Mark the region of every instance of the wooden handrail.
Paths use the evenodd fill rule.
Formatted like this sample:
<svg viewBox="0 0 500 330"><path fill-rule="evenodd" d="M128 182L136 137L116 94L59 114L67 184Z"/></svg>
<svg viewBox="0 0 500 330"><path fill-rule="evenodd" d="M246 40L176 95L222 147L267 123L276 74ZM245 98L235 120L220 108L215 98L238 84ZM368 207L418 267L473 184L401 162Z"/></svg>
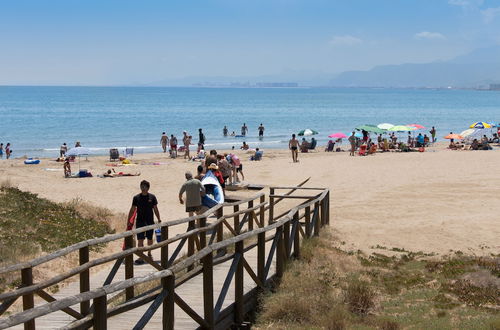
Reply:
<svg viewBox="0 0 500 330"><path fill-rule="evenodd" d="M7 266L0 268L0 275L6 273L21 270L25 268L35 267L39 265L76 251L84 247L97 245L111 242L112 241L123 239L130 236L133 236L139 233L164 227L169 227L186 223L210 216L211 214L215 214L217 210L224 207L238 205L254 200L266 194L260 193L249 198L237 202L220 204L208 210L203 214L171 221L167 222L157 223L153 225L147 226L117 234L107 235L103 237L88 240L77 243L47 255L42 256L29 261Z"/></svg>

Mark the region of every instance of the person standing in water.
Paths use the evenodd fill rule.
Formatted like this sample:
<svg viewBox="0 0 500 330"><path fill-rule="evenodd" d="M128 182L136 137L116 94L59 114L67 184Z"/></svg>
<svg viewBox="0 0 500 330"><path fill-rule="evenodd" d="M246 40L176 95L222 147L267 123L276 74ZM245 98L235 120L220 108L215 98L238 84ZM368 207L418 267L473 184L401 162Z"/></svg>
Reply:
<svg viewBox="0 0 500 330"><path fill-rule="evenodd" d="M246 124L245 122L241 128L241 135L246 136L246 134L248 131L248 126L247 128Z"/></svg>
<svg viewBox="0 0 500 330"><path fill-rule="evenodd" d="M223 131L223 135L225 138L228 134L228 130L226 126L224 126Z"/></svg>
<svg viewBox="0 0 500 330"><path fill-rule="evenodd" d="M164 153L166 153L166 151L168 143L169 139L168 141L168 135L167 137L166 132L163 132L160 140L160 143L162 147Z"/></svg>
<svg viewBox="0 0 500 330"><path fill-rule="evenodd" d="M201 127L199 130L199 140L198 145L199 147L203 147L205 143L205 137L204 132L203 134Z"/></svg>
<svg viewBox="0 0 500 330"><path fill-rule="evenodd" d="M11 155L12 151L10 148L10 143L7 143L6 147L5 148L6 159L9 159Z"/></svg>
<svg viewBox="0 0 500 330"><path fill-rule="evenodd" d="M264 134L264 131L265 129L262 123L261 123L259 127L258 128L258 132L259 138L263 138Z"/></svg>
<svg viewBox="0 0 500 330"><path fill-rule="evenodd" d="M298 150L299 142L296 138L296 134L292 134L292 139L289 140L289 149L291 150L292 154L292 159L294 163L297 162L298 162Z"/></svg>

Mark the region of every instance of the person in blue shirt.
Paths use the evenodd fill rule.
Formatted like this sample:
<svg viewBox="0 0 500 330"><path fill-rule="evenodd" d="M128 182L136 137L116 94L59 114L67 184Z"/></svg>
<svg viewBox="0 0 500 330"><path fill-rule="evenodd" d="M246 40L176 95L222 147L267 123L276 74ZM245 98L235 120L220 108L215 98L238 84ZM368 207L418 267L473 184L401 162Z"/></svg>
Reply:
<svg viewBox="0 0 500 330"><path fill-rule="evenodd" d="M422 134L420 132L419 135L417 137L417 147L423 147L424 145L424 138Z"/></svg>

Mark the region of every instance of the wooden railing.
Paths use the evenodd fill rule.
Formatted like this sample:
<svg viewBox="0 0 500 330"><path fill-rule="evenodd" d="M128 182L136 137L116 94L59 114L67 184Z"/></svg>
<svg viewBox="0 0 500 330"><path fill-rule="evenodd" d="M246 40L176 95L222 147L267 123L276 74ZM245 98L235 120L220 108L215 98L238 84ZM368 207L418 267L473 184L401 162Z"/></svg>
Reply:
<svg viewBox="0 0 500 330"><path fill-rule="evenodd" d="M146 227L79 243L41 258L0 269L0 274L21 271L22 286L12 291L0 294L0 316L21 296L23 300L23 311L0 319L0 329L24 323L25 329L35 329L35 319L57 311L63 311L75 319L64 328L77 329L93 327L97 329L106 329L109 318L152 302L147 310L137 323L135 329L143 329L161 305L163 329L172 329L174 325L174 303L178 306L203 328L226 328L234 324L242 324L245 316L255 305L257 294L283 275L285 265L289 259L300 257L301 238L318 235L321 227L329 223L329 190L297 187L271 187L270 203L266 203L264 193L241 201L218 205L201 215ZM79 253L80 266L49 279L35 284L33 280L33 268L76 251ZM176 293L176 289L190 279L201 274L203 281L203 316L199 314ZM75 275L80 277L80 294L56 300L45 289ZM125 250L93 260L89 260L89 248L94 245L125 239ZM109 262L115 262L101 288L90 290L90 268ZM150 246L134 247L133 238L137 233L161 227L162 241ZM213 278L214 266L231 261L223 286L218 293L217 302L213 300L214 288ZM303 199L303 203L277 217L273 215L276 203L286 198ZM141 258L157 270L145 276L134 277L133 254ZM138 285L159 280L159 286L135 296ZM222 310L223 303L234 278L234 303ZM245 270L255 283L254 289L244 294L243 280ZM108 298L122 292L125 296L125 302L115 306L108 306ZM169 228L185 224L189 227L186 232L172 237L168 235ZM253 250L257 250L257 266L255 271L244 257ZM159 265L144 252L160 249L161 261ZM125 280L111 283L123 262L125 270ZM34 307L34 295L38 295L48 303ZM317 191L317 194L296 196L291 194L295 191ZM181 259L180 254L187 242L187 256ZM275 274L270 274L273 261L277 264ZM275 190L290 190L285 194L275 195ZM170 256L169 246L177 245ZM80 303L80 312L71 307ZM271 248L266 252L266 242L271 242ZM225 214L229 208L231 213Z"/></svg>

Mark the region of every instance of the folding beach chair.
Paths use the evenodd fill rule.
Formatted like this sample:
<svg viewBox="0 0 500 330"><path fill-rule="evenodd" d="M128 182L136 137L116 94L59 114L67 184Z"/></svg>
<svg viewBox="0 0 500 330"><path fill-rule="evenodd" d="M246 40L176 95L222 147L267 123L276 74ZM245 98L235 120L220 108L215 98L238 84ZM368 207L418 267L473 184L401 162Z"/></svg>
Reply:
<svg viewBox="0 0 500 330"><path fill-rule="evenodd" d="M119 153L118 149L114 148L113 148L109 150L110 154L110 161L114 161L119 159Z"/></svg>

